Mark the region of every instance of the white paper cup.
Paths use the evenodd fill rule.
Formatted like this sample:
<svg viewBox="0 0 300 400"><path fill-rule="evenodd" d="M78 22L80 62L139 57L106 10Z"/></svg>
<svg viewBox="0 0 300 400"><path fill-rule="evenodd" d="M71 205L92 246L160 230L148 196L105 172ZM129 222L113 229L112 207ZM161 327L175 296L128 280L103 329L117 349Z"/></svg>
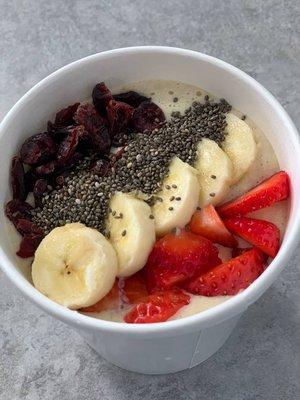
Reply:
<svg viewBox="0 0 300 400"><path fill-rule="evenodd" d="M298 134L288 115L271 94L252 78L238 69L222 61L200 53L187 50L164 47L133 47L104 52L77 61L55 72L40 82L18 101L5 118L0 127L0 185L1 189L0 198L1 207L0 220L0 263L3 270L13 283L33 302L48 313L76 329L96 351L111 363L132 371L151 374L159 374L179 371L195 366L209 357L221 347L232 331L239 318L249 305L256 301L272 283L286 265L296 245L299 233L300 204L300 150ZM155 78L175 80L196 85L218 96L226 98L234 107L246 114L262 129L271 142L277 155L281 168L289 173L291 181L291 203L290 214L285 236L279 253L264 273L248 288L224 303L201 313L179 320L156 324L134 325L98 320L67 309L51 301L34 288L11 247L6 227L6 218L3 211L3 205L10 198L9 179L9 170L12 157L24 139L30 135L45 129L45 123L59 109L80 100L88 98L95 83L105 81L110 88L135 81Z"/></svg>

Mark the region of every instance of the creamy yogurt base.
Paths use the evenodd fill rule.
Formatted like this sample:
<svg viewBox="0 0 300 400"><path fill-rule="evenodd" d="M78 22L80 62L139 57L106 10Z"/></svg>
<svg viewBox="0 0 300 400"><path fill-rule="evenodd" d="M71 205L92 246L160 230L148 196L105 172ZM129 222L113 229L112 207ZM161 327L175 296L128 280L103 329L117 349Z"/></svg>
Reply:
<svg viewBox="0 0 300 400"><path fill-rule="evenodd" d="M191 105L193 101L199 101L204 102L204 97L208 94L210 98L217 100L217 98L198 87L175 81L153 80L136 82L116 88L113 93L119 93L134 90L150 98L161 107L165 114L168 120L174 110L182 113ZM263 132L248 118L246 118L247 124L251 126L257 145L257 157L243 178L231 188L225 200L230 200L244 193L251 188L278 171L279 171L279 165L273 149ZM191 301L189 305L183 307L171 318L172 320L181 318L201 312L217 305L233 296L224 296L208 297L191 295ZM286 223L288 216L288 201L282 201L268 208L254 212L248 215L255 217L272 221L279 227L282 236L284 234ZM124 316L131 307L125 307L119 310L109 310L98 313L90 313L86 315L106 320L122 322ZM17 250L20 242L20 236L12 225L8 220L7 225L7 232L11 240L11 245L14 254ZM31 277L29 265L31 261L15 256L17 264L24 275L31 281ZM231 258L231 249L219 246L220 256L224 262ZM250 245L239 238L239 243L240 247L246 247ZM236 110L231 111L239 117L243 114Z"/></svg>

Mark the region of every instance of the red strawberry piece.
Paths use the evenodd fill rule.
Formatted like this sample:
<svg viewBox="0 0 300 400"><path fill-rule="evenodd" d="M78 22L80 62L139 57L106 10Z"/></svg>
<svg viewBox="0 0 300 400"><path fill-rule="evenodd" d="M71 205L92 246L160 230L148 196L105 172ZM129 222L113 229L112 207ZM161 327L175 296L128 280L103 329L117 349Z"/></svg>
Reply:
<svg viewBox="0 0 300 400"><path fill-rule="evenodd" d="M280 171L261 183L245 194L232 201L225 203L216 209L221 217L229 217L237 215L243 215L256 210L271 206L274 203L288 198L289 194L289 178L286 172Z"/></svg>
<svg viewBox="0 0 300 400"><path fill-rule="evenodd" d="M86 307L80 309L80 311L89 313L96 313L107 310L115 309L119 309L120 305L119 291L118 280L116 280L112 288L108 294L93 305Z"/></svg>
<svg viewBox="0 0 300 400"><path fill-rule="evenodd" d="M175 286L179 286L185 281L204 272L222 262L218 256L218 250L210 240L194 234L185 230L178 230L177 232L168 234L156 242L147 262L145 269L147 287L150 293L159 290L169 289Z"/></svg>
<svg viewBox="0 0 300 400"><path fill-rule="evenodd" d="M227 247L237 247L237 241L233 236L228 230L220 218L213 205L208 205L200 211L196 211L192 217L189 227L192 232L200 235L212 241L212 242L220 244Z"/></svg>
<svg viewBox="0 0 300 400"><path fill-rule="evenodd" d="M35 252L43 238L44 235L39 233L28 233L30 234L25 234L22 239L20 245L18 252L16 253L19 257L24 258L33 257Z"/></svg>
<svg viewBox="0 0 300 400"><path fill-rule="evenodd" d="M116 280L113 287L109 293L103 298L93 305L88 307L82 308L81 311L86 312L98 312L115 309L120 309L122 305L127 304L137 304L142 301L148 296L148 292L146 288L145 281L142 273L139 272L127 278Z"/></svg>
<svg viewBox="0 0 300 400"><path fill-rule="evenodd" d="M137 304L145 299L149 294L147 290L144 276L142 272L139 272L127 278L119 279L119 283L121 299L123 303L132 304Z"/></svg>
<svg viewBox="0 0 300 400"><path fill-rule="evenodd" d="M271 257L275 257L279 249L280 243L280 232L277 226L270 222L263 220L244 217L231 217L233 218L223 219L226 226L230 231L239 236L254 246L259 248L265 253Z"/></svg>
<svg viewBox="0 0 300 400"><path fill-rule="evenodd" d="M237 294L241 290L246 288L264 271L264 254L258 249L254 248L245 252L239 256L230 260L229 261L217 266L205 273L190 281L186 286L186 291L199 295L208 296L231 295Z"/></svg>
<svg viewBox="0 0 300 400"><path fill-rule="evenodd" d="M124 321L128 323L150 323L163 322L167 320L177 312L181 308L186 305L190 303L190 296L178 288L166 291L160 292L150 295L142 302L138 304L129 312L124 316Z"/></svg>
<svg viewBox="0 0 300 400"><path fill-rule="evenodd" d="M247 251L251 250L252 248L253 247L242 248L237 247L233 248L231 252L232 258L234 258L238 256L239 256Z"/></svg>

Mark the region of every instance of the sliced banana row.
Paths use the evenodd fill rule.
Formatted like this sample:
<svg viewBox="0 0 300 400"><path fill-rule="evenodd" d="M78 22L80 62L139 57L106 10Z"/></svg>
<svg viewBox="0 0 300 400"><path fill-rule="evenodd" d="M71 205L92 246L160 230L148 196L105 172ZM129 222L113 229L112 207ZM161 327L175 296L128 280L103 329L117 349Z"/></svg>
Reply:
<svg viewBox="0 0 300 400"><path fill-rule="evenodd" d="M217 143L209 139L203 139L198 145L195 166L199 173L198 177L201 189L200 191L199 204L202 207L208 204L218 204L224 199L230 186L236 183L245 173L249 168L256 156L256 145L252 130L248 124L230 112L226 117L227 125L225 129L226 136L221 148Z"/></svg>

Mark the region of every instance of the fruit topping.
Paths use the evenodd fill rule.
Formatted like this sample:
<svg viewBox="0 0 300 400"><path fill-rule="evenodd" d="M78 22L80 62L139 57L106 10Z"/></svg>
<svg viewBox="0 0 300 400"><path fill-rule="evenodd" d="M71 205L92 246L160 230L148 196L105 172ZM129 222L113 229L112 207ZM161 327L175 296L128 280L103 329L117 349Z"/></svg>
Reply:
<svg viewBox="0 0 300 400"><path fill-rule="evenodd" d="M5 213L8 218L16 225L17 221L22 218L23 218L27 219L31 217L31 212L33 208L29 203L22 201L18 199L15 199L8 202L5 207Z"/></svg>
<svg viewBox="0 0 300 400"><path fill-rule="evenodd" d="M144 101L134 110L132 120L132 125L134 129L138 132L148 132L160 127L165 121L165 116L163 112L159 106L154 103L150 101Z"/></svg>
<svg viewBox="0 0 300 400"><path fill-rule="evenodd" d="M93 305L88 307L83 308L79 311L85 312L98 313L102 311L109 310L117 310L121 309L125 305L130 305L137 304L147 298L148 294L146 287L144 278L142 274L139 272L127 278L116 279L113 287L109 293L103 298Z"/></svg>
<svg viewBox="0 0 300 400"><path fill-rule="evenodd" d="M69 131L67 135L61 142L58 147L56 158L59 165L66 165L70 159L71 159L75 152L78 145L80 139L85 133L85 128L82 124L78 126L72 127Z"/></svg>
<svg viewBox="0 0 300 400"><path fill-rule="evenodd" d="M286 172L280 171L258 185L245 194L232 201L226 203L217 208L217 210L221 217L229 217L237 215L243 215L256 210L271 206L276 202L287 199L289 195L289 178Z"/></svg>
<svg viewBox="0 0 300 400"><path fill-rule="evenodd" d="M213 245L211 241L200 236L187 231L178 229L175 233L168 234L156 242L146 264L145 269L147 287L150 293L159 290L169 289L175 286L179 286L192 277L197 276L221 263L218 253L218 249Z"/></svg>
<svg viewBox="0 0 300 400"><path fill-rule="evenodd" d="M203 207L209 204L219 204L227 194L233 177L233 166L231 161L227 155L215 141L204 137L197 145L197 156L194 165L198 172L198 178L200 186L199 202L199 206Z"/></svg>
<svg viewBox="0 0 300 400"><path fill-rule="evenodd" d="M254 246L259 248L265 253L271 257L275 257L279 249L280 243L280 232L277 226L270 222L263 220L244 217L230 217L232 218L225 219L224 223L229 230L242 238Z"/></svg>
<svg viewBox="0 0 300 400"><path fill-rule="evenodd" d="M106 227L110 233L110 240L116 252L118 259L118 271L117 276L122 277L128 277L143 268L152 249L155 242L155 232L154 221L148 217L152 211L147 203L126 193L119 192L113 196L109 204L111 211L108 216Z"/></svg>
<svg viewBox="0 0 300 400"><path fill-rule="evenodd" d="M241 290L246 288L263 272L265 259L263 253L258 249L254 248L245 252L239 256L228 261L211 269L207 272L188 282L185 287L187 291L197 295L209 296L230 295L235 295Z"/></svg>
<svg viewBox="0 0 300 400"><path fill-rule="evenodd" d="M233 247L237 246L237 242L233 235L228 231L223 222L216 211L213 205L209 205L204 208L201 211L197 210L192 217L189 227L192 232L196 234L201 235L212 241L212 242L220 244L227 247Z"/></svg>
<svg viewBox="0 0 300 400"><path fill-rule="evenodd" d="M12 160L11 175L11 182L13 194L13 199L25 200L27 196L28 191L26 189L25 178L25 174L23 165L19 157L15 156Z"/></svg>
<svg viewBox="0 0 300 400"><path fill-rule="evenodd" d="M42 241L37 248L32 266L32 279L35 286L38 290L52 300L66 307L73 309L78 309L83 307L87 307L94 304L106 295L111 289L115 281L117 268L117 260L115 252L112 246L109 242L101 233L94 229L89 228L79 223L72 223L53 229Z"/></svg>
<svg viewBox="0 0 300 400"><path fill-rule="evenodd" d="M110 134L112 138L128 133L128 129L132 116L133 111L133 107L125 103L113 100L111 100L106 108L107 112L107 116L109 124L109 128Z"/></svg>
<svg viewBox="0 0 300 400"><path fill-rule="evenodd" d="M42 240L44 235L43 234L35 233L30 233L24 235L21 241L19 249L16 254L20 257L22 258L26 258L33 257L37 248Z"/></svg>
<svg viewBox="0 0 300 400"><path fill-rule="evenodd" d="M198 204L199 194L199 185L197 177L197 171L188 164L181 161L178 157L174 157L170 164L167 177L162 181L161 189L157 194L157 201L153 204L152 211L155 222L155 231L158 236L162 236L169 232L176 227L180 228L184 228L189 221Z"/></svg>
<svg viewBox="0 0 300 400"><path fill-rule="evenodd" d="M167 290L169 291L160 292L150 295L145 300L138 304L130 311L124 316L124 321L128 323L150 323L163 322L168 320L172 316L181 308L186 305L190 303L190 296L181 290L179 289Z"/></svg>
<svg viewBox="0 0 300 400"><path fill-rule="evenodd" d="M42 207L42 201L43 195L47 190L47 180L45 179L38 179L35 183L33 190L33 194L35 202L35 207Z"/></svg>
<svg viewBox="0 0 300 400"><path fill-rule="evenodd" d="M234 247L233 249L232 247L231 254L232 258L234 258L246 252L247 251L252 249L252 247L248 247L244 248Z"/></svg>
<svg viewBox="0 0 300 400"><path fill-rule="evenodd" d="M51 136L47 131L43 133L39 133L29 137L30 138L26 139L22 146L21 145L20 155L22 162L29 165L34 165L42 163L49 160L56 152L56 145Z"/></svg>
<svg viewBox="0 0 300 400"><path fill-rule="evenodd" d="M122 93L114 95L113 96L114 100L126 103L135 108L137 108L142 102L146 101L150 101L150 99L134 91L129 91L127 92Z"/></svg>
<svg viewBox="0 0 300 400"><path fill-rule="evenodd" d="M48 175L52 174L55 170L58 164L57 165L57 161L49 161L49 162L39 166L35 169L36 174L41 175Z"/></svg>
<svg viewBox="0 0 300 400"><path fill-rule="evenodd" d="M107 87L104 82L99 82L101 83L96 84L92 92L92 95L93 103L99 113L104 116L106 115L106 106L107 108L109 102L113 99L113 97L110 91Z"/></svg>
<svg viewBox="0 0 300 400"><path fill-rule="evenodd" d="M74 124L74 116L80 103L76 103L74 104L69 106L61 110L56 114L54 124L57 126L66 126Z"/></svg>
<svg viewBox="0 0 300 400"><path fill-rule="evenodd" d="M233 165L233 174L231 184L237 183L249 168L255 159L257 150L256 142L255 142L252 130L248 124L232 113L228 113L226 117L225 138L222 144L222 148L231 160Z"/></svg>

